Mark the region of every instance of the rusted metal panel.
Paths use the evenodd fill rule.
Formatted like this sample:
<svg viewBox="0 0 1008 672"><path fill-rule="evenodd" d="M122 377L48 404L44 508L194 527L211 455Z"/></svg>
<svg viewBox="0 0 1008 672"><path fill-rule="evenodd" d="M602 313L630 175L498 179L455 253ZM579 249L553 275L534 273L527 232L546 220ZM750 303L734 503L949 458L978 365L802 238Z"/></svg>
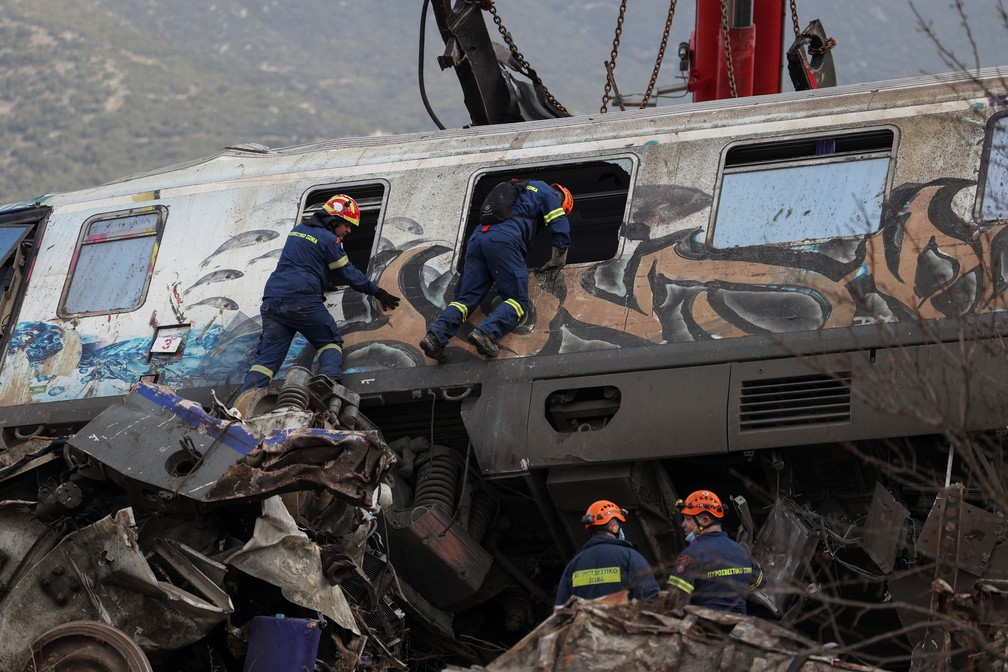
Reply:
<svg viewBox="0 0 1008 672"><path fill-rule="evenodd" d="M469 536L456 521L438 506L418 507L391 516L388 532L390 557L399 572L404 576L411 586L427 597L437 607L447 609L464 605L481 587L493 562L492 556Z"/></svg>
<svg viewBox="0 0 1008 672"><path fill-rule="evenodd" d="M919 553L938 562L941 569L937 577L945 580L958 590L955 570L960 569L977 576L983 575L989 563L993 549L998 539L1003 536L1007 524L1004 519L990 512L962 501L962 486L956 484L939 492L918 538L916 546ZM949 510L949 501L954 505Z"/></svg>

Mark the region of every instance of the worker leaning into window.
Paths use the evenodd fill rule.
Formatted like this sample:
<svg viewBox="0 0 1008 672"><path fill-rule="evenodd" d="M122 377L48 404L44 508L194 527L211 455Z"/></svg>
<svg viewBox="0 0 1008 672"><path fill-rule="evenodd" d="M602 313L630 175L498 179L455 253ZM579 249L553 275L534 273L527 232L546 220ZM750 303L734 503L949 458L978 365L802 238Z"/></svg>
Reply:
<svg viewBox="0 0 1008 672"><path fill-rule="evenodd" d="M619 592L626 592L631 599L652 599L659 593L659 587L647 562L637 550L635 545L625 539L621 523L625 523L626 512L610 501L600 500L591 505L582 519L586 529L591 532L590 538L568 564L559 583L555 604L559 606L565 604L572 595L586 599L593 599Z"/></svg>
<svg viewBox="0 0 1008 672"><path fill-rule="evenodd" d="M552 258L538 270L559 269L565 265L570 241L570 228L567 216L573 208L573 195L562 185L533 180L527 183L511 206L511 216L497 223L475 228L467 243L463 272L455 289L454 299L431 325L419 345L427 356L439 362L446 362L445 346L467 320L470 312L482 302L494 283L502 301L471 331L467 339L483 357L494 358L500 351L496 341L514 328L529 310L527 252L540 220L552 236Z"/></svg>
<svg viewBox="0 0 1008 672"><path fill-rule="evenodd" d="M724 509L718 496L706 490L692 492L684 501L677 502L682 518L681 525L689 544L675 560L667 586L673 594L678 593L681 601L714 609L746 614L746 594L763 584L763 571L748 550L731 539L721 528Z"/></svg>

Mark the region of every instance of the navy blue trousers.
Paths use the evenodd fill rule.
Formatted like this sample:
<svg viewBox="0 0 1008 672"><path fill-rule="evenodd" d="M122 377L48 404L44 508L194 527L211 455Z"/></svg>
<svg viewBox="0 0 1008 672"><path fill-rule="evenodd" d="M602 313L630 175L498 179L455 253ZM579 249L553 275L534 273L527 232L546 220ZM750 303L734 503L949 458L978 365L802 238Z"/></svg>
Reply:
<svg viewBox="0 0 1008 672"><path fill-rule="evenodd" d="M262 320L262 332L257 350L257 356L245 378L241 390L264 387L271 381L285 359L292 341L297 333L301 333L317 351L319 362L318 374L325 375L335 380L340 378L342 371L342 347L343 341L335 321L319 296L288 299L275 299L263 302L260 309Z"/></svg>
<svg viewBox="0 0 1008 672"><path fill-rule="evenodd" d="M494 230L492 226L487 232L479 231L468 242L463 272L455 289L454 299L438 318L428 329L443 346L449 341L468 318L470 312L482 302L495 282L502 302L475 327L494 340L513 329L528 310L528 273L525 247L521 241L508 233Z"/></svg>

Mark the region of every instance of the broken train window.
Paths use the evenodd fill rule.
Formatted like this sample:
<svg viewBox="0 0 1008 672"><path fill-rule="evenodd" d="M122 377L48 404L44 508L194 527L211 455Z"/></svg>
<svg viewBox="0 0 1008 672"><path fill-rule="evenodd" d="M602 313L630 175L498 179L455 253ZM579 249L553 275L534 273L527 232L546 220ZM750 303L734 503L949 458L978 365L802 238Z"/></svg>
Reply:
<svg viewBox="0 0 1008 672"><path fill-rule="evenodd" d="M157 256L158 249L168 211L160 205L113 213L98 214L85 221L69 268L58 311L60 317L130 312L143 305Z"/></svg>
<svg viewBox="0 0 1008 672"><path fill-rule="evenodd" d="M980 177L978 183L978 200L980 204L980 221L1004 220L1008 218L1008 112L992 116L988 122Z"/></svg>
<svg viewBox="0 0 1008 672"><path fill-rule="evenodd" d="M345 194L355 199L361 211L360 223L342 243L350 263L366 274L375 243L386 187L381 183L364 184L327 186L314 188L306 194L299 221L312 216L330 198L338 194Z"/></svg>
<svg viewBox="0 0 1008 672"><path fill-rule="evenodd" d="M38 212L29 211L15 214L9 217L0 217L0 343L7 337L9 324L14 310L14 305L19 295L27 263L34 240L33 230L41 216Z"/></svg>
<svg viewBox="0 0 1008 672"><path fill-rule="evenodd" d="M725 154L716 206L706 242L717 249L785 243L864 235L877 231L881 223L883 203L887 193L895 147L895 131L885 128L859 132L736 145L729 148Z"/></svg>
<svg viewBox="0 0 1008 672"><path fill-rule="evenodd" d="M466 242L479 222L480 210L484 199L497 184L513 179L542 181L561 184L571 191L574 199L574 209L568 217L571 229L571 245L566 263L573 264L613 259L619 251L620 231L625 217L633 163L630 158L613 159L528 167L514 167L482 173L476 179L467 207L461 249L455 265L459 271L463 270ZM529 268L539 267L549 261L551 254L550 235L541 228L530 245L526 261Z"/></svg>

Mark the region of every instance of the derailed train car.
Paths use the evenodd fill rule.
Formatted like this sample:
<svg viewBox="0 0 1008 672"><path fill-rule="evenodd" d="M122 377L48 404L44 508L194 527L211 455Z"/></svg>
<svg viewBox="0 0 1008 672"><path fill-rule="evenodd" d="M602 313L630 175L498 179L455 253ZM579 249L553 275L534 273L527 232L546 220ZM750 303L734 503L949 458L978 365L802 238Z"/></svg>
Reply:
<svg viewBox="0 0 1008 672"><path fill-rule="evenodd" d="M40 624L0 652L12 662L36 641L131 641L159 661L200 646L206 667L239 659L248 619L284 603L331 623L332 659L392 668L421 660L487 661L549 614L558 574L583 538L579 520L587 503L605 496L630 509L629 533L658 571L682 548L673 502L697 486L735 496L740 530L762 557L770 581L756 608L814 631L829 618L829 638L855 644L864 633L911 628L886 642L908 650L923 640L921 609L931 606L932 557L955 567L953 587L963 593L1006 572L992 505L971 508L957 553L939 553L932 509L947 482L964 480L975 505L984 503L976 472L999 483L1006 409L1002 312L1008 283L1008 90L1001 70L974 77L943 76L697 105L393 137L351 138L293 148L231 147L218 155L94 188L0 208L3 338L0 365L0 496L3 506L0 620L6 633L31 604ZM492 362L480 358L464 340L453 341L444 364L425 359L417 344L451 296L481 201L495 184L516 177L563 182L576 197L567 267L530 276L532 308ZM345 389L312 390L304 369L314 353L297 341L276 386L251 397L233 398L256 350L260 291L291 226L335 193L349 193L362 205L362 228L345 242L351 262L405 299L396 312L384 315L364 296L334 288L326 302L344 328ZM280 560L240 563L242 553L306 531L317 557L280 576L254 570ZM841 605L855 599L878 607L848 619ZM532 245L530 270L548 260L549 242ZM173 605L170 617L152 617L151 603ZM111 557L128 557L132 572L116 573ZM257 586L237 592L235 574ZM960 456L965 440L978 457Z"/></svg>

